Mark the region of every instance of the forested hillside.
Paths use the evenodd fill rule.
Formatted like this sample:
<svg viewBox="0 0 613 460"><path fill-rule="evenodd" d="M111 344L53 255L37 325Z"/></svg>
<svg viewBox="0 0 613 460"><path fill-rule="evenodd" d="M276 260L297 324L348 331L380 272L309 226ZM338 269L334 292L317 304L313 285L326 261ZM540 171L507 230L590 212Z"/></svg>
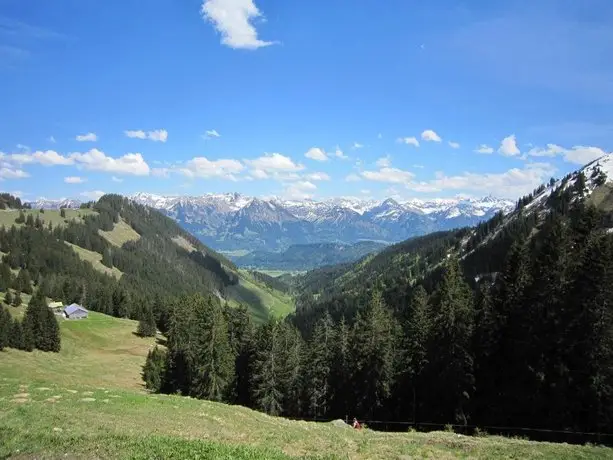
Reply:
<svg viewBox="0 0 613 460"><path fill-rule="evenodd" d="M293 245L281 252L274 252L257 250L242 256L231 257L237 265L250 268L293 271L301 271L310 270L324 266L352 262L365 256L383 249L386 245L382 243L371 241L364 241L353 244L331 243L318 243L298 245Z"/></svg>
<svg viewBox="0 0 613 460"><path fill-rule="evenodd" d="M84 205L82 210L40 210L4 211L0 231L0 250L2 254L0 288L23 292L39 291L49 298L67 303L77 302L92 310L120 317L139 319L153 314L160 329L165 331L169 306L173 297L188 293L199 293L213 296L220 304L232 300L227 288L239 283L239 275L234 264L201 243L170 219L157 212L117 195L106 195L94 204ZM18 200L7 201L14 205Z"/></svg>
<svg viewBox="0 0 613 460"><path fill-rule="evenodd" d="M595 164L588 180L585 170L537 189L535 193L519 200L516 211L507 216L498 215L476 228L434 234L402 243L360 263L315 271L303 279L299 309L285 322L274 321L256 329L240 311L230 317L203 298L184 298L173 311L167 353L159 351L148 359L149 388L247 405L272 414L331 419L354 415L371 420L453 423L466 426L507 427L604 433L613 430L613 263L613 237L610 214L594 206L592 196L599 187L610 187Z"/></svg>

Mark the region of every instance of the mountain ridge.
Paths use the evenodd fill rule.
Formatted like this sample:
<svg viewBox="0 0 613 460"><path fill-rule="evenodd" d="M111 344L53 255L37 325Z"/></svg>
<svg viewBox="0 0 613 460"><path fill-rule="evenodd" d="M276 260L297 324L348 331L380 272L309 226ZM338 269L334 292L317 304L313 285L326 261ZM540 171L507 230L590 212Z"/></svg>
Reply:
<svg viewBox="0 0 613 460"><path fill-rule="evenodd" d="M382 241L392 243L436 231L475 225L480 221L488 219L500 211L507 212L514 208L515 202L490 196L482 198L451 198L398 200L391 198L380 200L370 200L342 197L319 201L313 200L286 200L278 197L266 198L251 197L235 193L215 194L211 193L197 196L169 196L140 192L129 196L131 200L158 210L175 220L204 243L218 250L229 251L240 249L255 250L282 251L296 244L329 243L354 244L364 240ZM51 200L31 202L33 208L56 206Z"/></svg>

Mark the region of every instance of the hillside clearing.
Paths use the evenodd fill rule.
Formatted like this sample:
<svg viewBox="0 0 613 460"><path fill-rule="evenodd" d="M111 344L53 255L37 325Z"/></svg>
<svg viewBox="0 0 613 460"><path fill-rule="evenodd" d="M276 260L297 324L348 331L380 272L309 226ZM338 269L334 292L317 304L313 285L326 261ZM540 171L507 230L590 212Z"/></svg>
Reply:
<svg viewBox="0 0 613 460"><path fill-rule="evenodd" d="M127 242L132 241L137 241L140 239L140 235L129 225L124 221L120 218L119 222L115 223L111 231L107 231L99 230L98 233L110 243L115 246L120 247Z"/></svg>
<svg viewBox="0 0 613 460"><path fill-rule="evenodd" d="M120 270L114 267L112 269L102 264L102 255L96 252L85 249L75 245L68 242L64 242L74 250L81 259L90 263L93 267L95 269L101 272L114 277L119 280L123 274Z"/></svg>
<svg viewBox="0 0 613 460"><path fill-rule="evenodd" d="M182 236L178 235L172 238L173 242L187 251L191 253L191 252L196 251L196 248L186 239Z"/></svg>
<svg viewBox="0 0 613 460"><path fill-rule="evenodd" d="M248 306L253 318L258 322L263 322L267 321L270 315L277 317L282 317L286 316L294 310L294 303L291 296L284 294L279 291L274 290L258 282L246 271L240 269L239 274L239 284L227 287L228 301L231 306L237 306L241 304Z"/></svg>
<svg viewBox="0 0 613 460"><path fill-rule="evenodd" d="M46 226L50 222L55 227L59 226L62 227L72 220L78 222L82 222L82 218L88 215L95 214L96 212L90 209L65 209L65 218L61 217L61 210L45 210L41 213L39 209L24 209L23 212L26 218L31 214L35 220L37 216L38 216ZM0 210L0 225L9 228L13 225L19 227L24 224L16 224L15 221L19 215L19 210Z"/></svg>
<svg viewBox="0 0 613 460"><path fill-rule="evenodd" d="M367 430L357 431L339 424L293 421L269 416L246 408L170 395L150 395L143 391L140 379L141 366L154 340L135 337L136 322L91 312L89 319L77 321L60 320L62 350L60 354L6 350L0 355L0 458L166 458L192 458L273 459L296 458L393 459L424 458L449 459L455 458L558 459L611 459L611 449L533 442L496 437L473 438L449 433L386 433Z"/></svg>

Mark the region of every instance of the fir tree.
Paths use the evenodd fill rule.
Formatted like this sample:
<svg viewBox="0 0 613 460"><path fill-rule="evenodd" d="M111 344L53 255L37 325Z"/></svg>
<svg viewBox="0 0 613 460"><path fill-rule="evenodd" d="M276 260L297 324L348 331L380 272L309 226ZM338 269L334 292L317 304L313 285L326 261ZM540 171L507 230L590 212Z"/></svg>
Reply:
<svg viewBox="0 0 613 460"><path fill-rule="evenodd" d="M4 307L0 307L0 352L6 347L10 346L10 335L12 323L12 318L10 314Z"/></svg>
<svg viewBox="0 0 613 460"><path fill-rule="evenodd" d="M331 377L333 358L334 330L332 320L329 314L325 314L316 325L309 346L307 353L306 374L307 372L306 387L309 414L316 419L325 417L329 410L331 401Z"/></svg>
<svg viewBox="0 0 613 460"><path fill-rule="evenodd" d="M5 295L4 298L4 303L7 305L12 305L13 301L13 296L9 290L7 290Z"/></svg>
<svg viewBox="0 0 613 460"><path fill-rule="evenodd" d="M156 334L156 326L155 322L151 308L146 308L144 313L139 321L137 329L137 334L142 337L154 337Z"/></svg>
<svg viewBox="0 0 613 460"><path fill-rule="evenodd" d="M256 345L256 350L252 370L252 398L256 408L271 415L280 415L283 409L282 405L283 401L282 345L280 337L280 325L277 320L271 319L268 323L260 327L257 334Z"/></svg>
<svg viewBox="0 0 613 460"><path fill-rule="evenodd" d="M15 280L14 287L15 290L20 291L26 294L32 294L33 290L32 287L32 283L29 271L26 269L21 269L18 274Z"/></svg>
<svg viewBox="0 0 613 460"><path fill-rule="evenodd" d="M13 297L12 301L12 305L15 307L18 307L22 305L22 301L21 294L18 290Z"/></svg>
<svg viewBox="0 0 613 460"><path fill-rule="evenodd" d="M13 277L9 266L4 263L0 263L0 291L5 292L12 286L13 282Z"/></svg>
<svg viewBox="0 0 613 460"><path fill-rule="evenodd" d="M149 350L145 364L143 368L143 378L146 388L152 392L157 393L162 389L165 372L165 368L167 360L166 353L162 350L155 346L153 350Z"/></svg>
<svg viewBox="0 0 613 460"><path fill-rule="evenodd" d="M26 226L30 227L34 227L34 219L32 214L30 213L29 213L26 218L25 223Z"/></svg>
<svg viewBox="0 0 613 460"><path fill-rule="evenodd" d="M343 418L348 416L349 409L354 407L353 396L351 389L352 372L351 355L350 330L343 315L335 328L335 340L332 345L332 353L331 376L330 382L332 395L331 398L331 413Z"/></svg>
<svg viewBox="0 0 613 460"><path fill-rule="evenodd" d="M9 346L16 349L23 350L25 349L24 335L21 323L17 318L14 318L11 325L9 340Z"/></svg>

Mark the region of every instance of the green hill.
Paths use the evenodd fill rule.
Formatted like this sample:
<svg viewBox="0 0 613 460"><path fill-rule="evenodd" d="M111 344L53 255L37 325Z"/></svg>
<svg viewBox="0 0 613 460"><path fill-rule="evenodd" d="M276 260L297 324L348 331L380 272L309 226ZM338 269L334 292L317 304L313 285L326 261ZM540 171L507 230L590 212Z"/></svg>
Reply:
<svg viewBox="0 0 613 460"><path fill-rule="evenodd" d="M442 432L424 433L385 433L366 430L356 431L340 423L319 423L294 421L270 416L241 407L169 395L154 395L145 393L140 382L141 365L154 339L143 339L133 335L137 322L92 313L89 319L80 321L60 321L62 336L62 351L58 354L6 350L0 353L0 458L30 459L149 458L179 459L202 458L255 459L318 458L390 459L425 458L449 459L456 458L589 459L610 458L610 449L533 442L495 437L477 438Z"/></svg>
<svg viewBox="0 0 613 460"><path fill-rule="evenodd" d="M270 313L276 316L287 314L292 308L292 300L277 291L264 295L260 285L246 278L230 260L204 245L169 218L156 211L134 203L118 195L106 195L89 208L74 210L58 210L6 209L0 211L0 243L4 262L15 272L26 269L36 288L42 288L48 297L61 300L68 304L74 302L83 303L88 309L118 316L138 319L149 309L153 309L158 325L164 329L163 322L169 305L176 296L189 293L199 293L215 297L222 303L245 304L259 321L265 321ZM16 199L5 198L6 202L17 203Z"/></svg>

